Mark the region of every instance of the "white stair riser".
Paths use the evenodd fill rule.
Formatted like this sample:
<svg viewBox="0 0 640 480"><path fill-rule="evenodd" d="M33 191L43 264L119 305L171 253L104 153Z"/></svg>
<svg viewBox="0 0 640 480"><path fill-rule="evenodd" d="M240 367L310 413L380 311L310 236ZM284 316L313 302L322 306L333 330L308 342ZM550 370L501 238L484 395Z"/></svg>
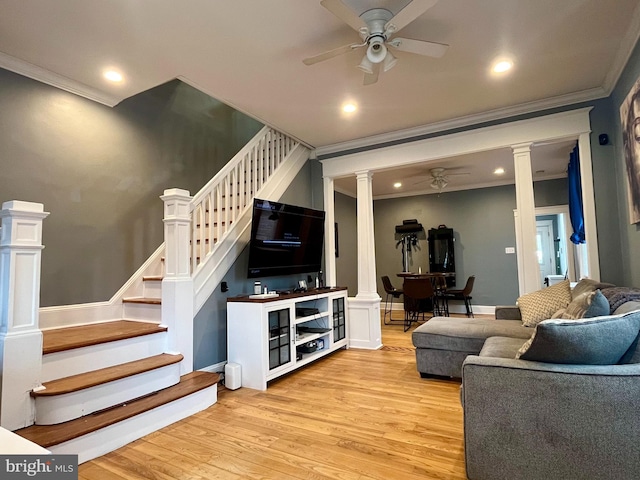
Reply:
<svg viewBox="0 0 640 480"><path fill-rule="evenodd" d="M161 295L162 289L162 280L147 280L143 282L143 296L147 298L161 298L162 294Z"/></svg>
<svg viewBox="0 0 640 480"><path fill-rule="evenodd" d="M96 431L61 444L48 447L53 454L77 454L79 463L83 463L106 454L142 437L203 410L216 403L217 399L217 384L170 403Z"/></svg>
<svg viewBox="0 0 640 480"><path fill-rule="evenodd" d="M160 332L153 334L147 335L59 352L43 355L42 375L41 382L48 381L137 360L156 355L166 352L167 332Z"/></svg>
<svg viewBox="0 0 640 480"><path fill-rule="evenodd" d="M180 381L180 367L177 363L164 367L97 386L66 394L51 396L39 396L35 398L36 408L36 425L51 425L64 422L135 399L176 384Z"/></svg>
<svg viewBox="0 0 640 480"><path fill-rule="evenodd" d="M129 303L125 302L123 305L123 318L131 320L143 320L161 323L161 304Z"/></svg>

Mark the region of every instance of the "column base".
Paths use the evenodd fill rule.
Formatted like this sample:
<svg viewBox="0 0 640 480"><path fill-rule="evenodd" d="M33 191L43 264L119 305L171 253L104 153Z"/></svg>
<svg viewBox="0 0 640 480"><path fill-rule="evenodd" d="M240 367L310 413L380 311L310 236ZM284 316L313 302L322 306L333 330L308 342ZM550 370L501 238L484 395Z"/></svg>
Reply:
<svg viewBox="0 0 640 480"><path fill-rule="evenodd" d="M368 296L359 296L348 299L349 316L349 346L353 348L372 349L378 349L382 348L381 335L380 306L381 298L375 293Z"/></svg>

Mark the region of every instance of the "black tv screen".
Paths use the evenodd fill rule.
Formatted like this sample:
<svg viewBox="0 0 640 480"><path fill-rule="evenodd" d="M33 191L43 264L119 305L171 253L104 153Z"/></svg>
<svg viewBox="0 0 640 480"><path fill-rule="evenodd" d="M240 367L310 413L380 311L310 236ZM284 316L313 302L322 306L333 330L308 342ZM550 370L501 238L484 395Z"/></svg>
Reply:
<svg viewBox="0 0 640 480"><path fill-rule="evenodd" d="M284 275L320 271L323 249L324 234L325 212L266 200L254 199L249 255L248 278Z"/></svg>

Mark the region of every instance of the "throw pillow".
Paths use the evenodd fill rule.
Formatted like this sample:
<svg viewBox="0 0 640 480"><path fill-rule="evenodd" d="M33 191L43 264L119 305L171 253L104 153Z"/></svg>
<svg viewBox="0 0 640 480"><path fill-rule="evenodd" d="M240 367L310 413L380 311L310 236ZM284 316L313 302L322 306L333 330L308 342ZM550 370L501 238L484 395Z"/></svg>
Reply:
<svg viewBox="0 0 640 480"><path fill-rule="evenodd" d="M583 316L583 318L590 318L609 315L610 310L610 306L608 301L606 297L602 294L601 290L596 290L590 305L587 310Z"/></svg>
<svg viewBox="0 0 640 480"><path fill-rule="evenodd" d="M571 292L569 280L565 280L549 287L519 297L516 302L520 309L522 320L524 326L534 326L543 320L548 319L561 308L566 308L571 301Z"/></svg>
<svg viewBox="0 0 640 480"><path fill-rule="evenodd" d="M573 295L573 299L564 312L559 318L568 319L593 318L592 317L608 315L610 312L609 302L599 289L594 291L585 291L577 296Z"/></svg>
<svg viewBox="0 0 640 480"><path fill-rule="evenodd" d="M521 347L516 356L518 359L552 363L565 364L616 365L629 349L636 339L640 330L640 314L632 313L622 316L608 316L577 320L545 320L538 324L531 339Z"/></svg>
<svg viewBox="0 0 640 480"><path fill-rule="evenodd" d="M572 299L575 299L580 296L586 292L592 292L598 289L608 288L616 286L614 284L601 282L597 281L587 278L582 278L574 287L572 291Z"/></svg>

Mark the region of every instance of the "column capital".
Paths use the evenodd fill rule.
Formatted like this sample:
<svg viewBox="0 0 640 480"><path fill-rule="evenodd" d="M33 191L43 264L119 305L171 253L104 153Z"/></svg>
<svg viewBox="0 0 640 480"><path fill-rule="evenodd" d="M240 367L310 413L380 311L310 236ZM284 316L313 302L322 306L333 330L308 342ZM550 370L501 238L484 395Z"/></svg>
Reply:
<svg viewBox="0 0 640 480"><path fill-rule="evenodd" d="M360 170L362 171L358 171L354 172L356 176L358 179L365 178L371 179L373 175L373 171L369 170Z"/></svg>
<svg viewBox="0 0 640 480"><path fill-rule="evenodd" d="M525 153L530 152L533 145L533 143L531 142L525 142L527 143L523 143L511 145L512 150L514 154Z"/></svg>

